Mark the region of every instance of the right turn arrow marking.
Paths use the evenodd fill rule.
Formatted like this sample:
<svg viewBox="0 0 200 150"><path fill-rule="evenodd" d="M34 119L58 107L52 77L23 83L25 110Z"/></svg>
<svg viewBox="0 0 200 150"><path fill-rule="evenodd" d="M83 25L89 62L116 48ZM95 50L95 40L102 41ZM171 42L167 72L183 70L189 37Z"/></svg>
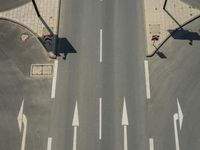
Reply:
<svg viewBox="0 0 200 150"><path fill-rule="evenodd" d="M178 98L177 97L177 101L178 113L176 113L173 115L174 127L175 140L176 150L180 150L179 139L178 133L177 120L179 120L179 127L181 131L183 120L183 116L184 118L182 111Z"/></svg>
<svg viewBox="0 0 200 150"><path fill-rule="evenodd" d="M179 122L180 129L181 131L182 125L182 124L184 116L182 112L181 106L180 106L178 98L177 99L178 114Z"/></svg>

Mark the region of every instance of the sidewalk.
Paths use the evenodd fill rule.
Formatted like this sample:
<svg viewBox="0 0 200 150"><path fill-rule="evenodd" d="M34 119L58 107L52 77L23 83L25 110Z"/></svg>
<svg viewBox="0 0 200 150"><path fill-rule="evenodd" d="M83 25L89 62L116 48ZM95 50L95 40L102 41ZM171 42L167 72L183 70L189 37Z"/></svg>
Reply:
<svg viewBox="0 0 200 150"><path fill-rule="evenodd" d="M43 40L45 35L51 35L51 34L48 29L49 28L55 36L56 35L58 34L58 20L59 8L59 4L60 0L35 0L36 3L40 14L42 19L43 19L43 23L42 21L37 15L32 2L30 2L17 8L10 10L2 12L0 12L0 18L6 18L17 22L31 29L38 37L39 38ZM46 48L49 52L54 51L55 51L55 43L56 37L52 38L46 42L44 41L43 43ZM45 28L45 24L49 27L47 28L46 26Z"/></svg>
<svg viewBox="0 0 200 150"><path fill-rule="evenodd" d="M178 24L182 25L183 24L189 20L199 15L200 15L200 10L196 9L180 0L168 0L167 4L166 5L166 9L176 21L173 20L163 9L163 7L165 0L144 0L145 23L146 33L146 39L147 47L146 56L150 56L155 52L156 48L160 46L165 39L170 35L168 31L169 30L173 30L180 26ZM153 46L152 36L154 35L159 36L158 41L155 41L154 45Z"/></svg>

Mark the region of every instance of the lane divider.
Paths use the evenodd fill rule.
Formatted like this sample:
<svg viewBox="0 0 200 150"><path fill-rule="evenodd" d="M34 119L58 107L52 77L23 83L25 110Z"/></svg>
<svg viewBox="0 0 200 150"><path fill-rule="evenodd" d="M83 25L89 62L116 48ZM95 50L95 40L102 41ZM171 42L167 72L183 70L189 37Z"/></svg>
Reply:
<svg viewBox="0 0 200 150"><path fill-rule="evenodd" d="M150 150L154 150L154 140L155 139L151 138L149 140L149 146Z"/></svg>
<svg viewBox="0 0 200 150"><path fill-rule="evenodd" d="M103 139L102 138L102 98L99 98L99 140Z"/></svg>
<svg viewBox="0 0 200 150"><path fill-rule="evenodd" d="M101 28L100 30L100 63L102 63L102 33L103 35L102 31L103 32Z"/></svg>
<svg viewBox="0 0 200 150"><path fill-rule="evenodd" d="M47 148L47 150L51 150L52 142L52 137L48 137Z"/></svg>
<svg viewBox="0 0 200 150"><path fill-rule="evenodd" d="M146 85L146 95L147 99L150 99L151 97L150 91L150 87L149 74L149 68L148 61L146 60L144 61L145 71L145 79L146 83L145 81Z"/></svg>
<svg viewBox="0 0 200 150"><path fill-rule="evenodd" d="M56 88L57 72L58 68L58 60L55 60L54 63L54 70L53 75L52 84L51 97L53 100L55 98Z"/></svg>

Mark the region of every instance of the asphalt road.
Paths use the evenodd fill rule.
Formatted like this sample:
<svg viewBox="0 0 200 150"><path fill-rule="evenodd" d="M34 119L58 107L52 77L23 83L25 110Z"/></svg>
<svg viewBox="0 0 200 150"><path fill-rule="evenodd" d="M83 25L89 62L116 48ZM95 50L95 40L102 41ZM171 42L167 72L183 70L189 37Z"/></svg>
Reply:
<svg viewBox="0 0 200 150"><path fill-rule="evenodd" d="M200 9L200 1L198 0L180 0L190 5L195 8Z"/></svg>
<svg viewBox="0 0 200 150"><path fill-rule="evenodd" d="M128 149L147 149L146 126L146 102L145 83L144 62L145 40L144 36L143 7L142 1L138 0L126 0L122 1L116 0L104 1L83 0L85 1L73 0L61 0L60 30L59 35L61 45L59 50L67 55L66 60L59 58L58 72L56 90L56 96L54 102L54 107L52 115L52 120L51 135L53 139L52 146L52 150L64 150L73 148L73 142L74 128L72 125L74 111L76 100L78 104L79 124L77 131L77 149L85 150L92 149L100 150L101 149L119 150L123 149L124 141L124 128L121 124L122 120L122 113L124 97L125 97L129 122L127 139ZM99 98L102 98L102 139L99 141ZM102 63L100 53L100 31L102 28ZM61 49L62 45L66 45L67 49Z"/></svg>
<svg viewBox="0 0 200 150"><path fill-rule="evenodd" d="M199 32L199 27L200 21L199 19L184 28L184 30L179 31L178 36L174 35L161 49L163 53L166 57L166 59L162 59L157 56L150 59L150 69L151 91L152 97L148 105L148 132L150 137L154 138L155 149L159 149L166 150L176 149L176 145L180 145L180 150L186 150L190 149L194 150L198 150L200 146L200 135L199 128L200 124L199 115L199 109L200 105L199 101L200 93L199 94L200 85L199 78L200 74L199 67L200 62L199 55L200 57L199 45L200 47L199 40L200 39ZM177 99L178 97L180 105L184 116L182 124L182 128L180 129L178 119L177 122L177 128L178 132L179 144L175 142L175 134L174 127L173 115L178 112ZM192 45L188 43L193 39Z"/></svg>
<svg viewBox="0 0 200 150"><path fill-rule="evenodd" d="M28 2L32 1L30 0L5 0L7 1L3 0L0 0L0 11L4 11L18 7L27 3Z"/></svg>

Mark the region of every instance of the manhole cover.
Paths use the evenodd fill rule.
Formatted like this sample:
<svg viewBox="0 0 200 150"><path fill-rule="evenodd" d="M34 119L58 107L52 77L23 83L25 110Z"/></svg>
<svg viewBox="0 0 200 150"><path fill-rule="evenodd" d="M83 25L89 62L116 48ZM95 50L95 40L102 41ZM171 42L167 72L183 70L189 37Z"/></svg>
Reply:
<svg viewBox="0 0 200 150"><path fill-rule="evenodd" d="M33 77L51 77L53 74L53 64L32 64L31 67L30 76Z"/></svg>

